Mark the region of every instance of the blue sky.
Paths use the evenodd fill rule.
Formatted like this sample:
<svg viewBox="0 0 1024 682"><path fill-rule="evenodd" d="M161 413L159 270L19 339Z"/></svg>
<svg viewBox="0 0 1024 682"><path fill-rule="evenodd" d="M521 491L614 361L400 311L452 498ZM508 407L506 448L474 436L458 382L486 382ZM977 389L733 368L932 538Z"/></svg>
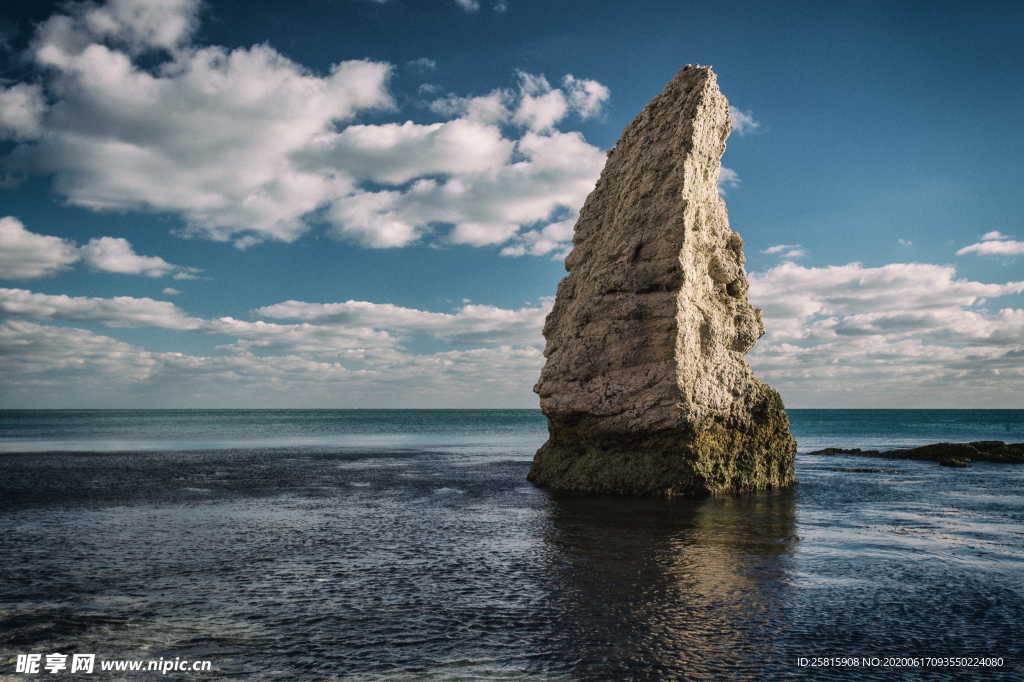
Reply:
<svg viewBox="0 0 1024 682"><path fill-rule="evenodd" d="M752 3L312 0L278 3L173 0L109 0L83 3L7 2L0 19L0 407L534 407L532 388L542 362L540 328L563 269L573 218L623 127L684 63L711 64L734 109L734 130L723 163L722 187L733 226L745 239L752 300L765 310L768 331L749 358L791 407L1023 407L1024 238L1019 197L1024 51L1018 39L1024 8L1014 3Z"/></svg>

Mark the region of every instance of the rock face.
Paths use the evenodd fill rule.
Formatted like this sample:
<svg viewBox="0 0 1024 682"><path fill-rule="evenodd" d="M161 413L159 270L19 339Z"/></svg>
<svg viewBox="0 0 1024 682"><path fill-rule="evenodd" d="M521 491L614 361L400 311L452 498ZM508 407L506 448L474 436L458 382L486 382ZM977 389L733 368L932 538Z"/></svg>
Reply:
<svg viewBox="0 0 1024 682"><path fill-rule="evenodd" d="M544 325L546 363L535 389L549 424L549 440L536 454L528 479L541 485L570 490L626 494L712 494L766 489L794 484L795 443L778 393L754 377L743 356L764 332L760 312L748 303L742 238L728 226L727 213L717 187L721 158L730 129L728 104L710 67L686 66L629 125L608 158L600 179L581 211L574 233L574 249L565 262L569 275L559 283L555 304Z"/></svg>
<svg viewBox="0 0 1024 682"><path fill-rule="evenodd" d="M943 465L962 468L970 466L970 461L984 461L1000 463L1024 464L1024 443L1006 443L1002 441L977 441L964 443L936 443L914 448L885 451L838 448L830 448L809 452L808 455L828 456L833 455L850 455L881 458L927 460L936 461Z"/></svg>

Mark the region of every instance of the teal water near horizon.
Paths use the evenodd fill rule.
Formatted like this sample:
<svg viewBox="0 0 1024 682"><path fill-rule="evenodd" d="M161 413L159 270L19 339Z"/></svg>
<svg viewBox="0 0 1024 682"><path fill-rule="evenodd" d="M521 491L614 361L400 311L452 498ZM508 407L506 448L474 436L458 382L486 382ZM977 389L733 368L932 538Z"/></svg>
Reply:
<svg viewBox="0 0 1024 682"><path fill-rule="evenodd" d="M540 410L393 410L389 409L185 410L145 410L0 410L0 452L39 451L103 451L205 449L245 447L397 447L452 446L537 448L546 434L546 421ZM984 440L1024 441L1024 410L840 409L788 409L800 453L831 446L885 449L916 446L932 442Z"/></svg>
<svg viewBox="0 0 1024 682"><path fill-rule="evenodd" d="M798 485L789 490L746 496L666 500L558 494L525 481L533 454L547 436L544 416L536 410L127 410L0 411L0 680L14 673L18 654L95 653L98 660L176 658L212 661L210 680L630 679L1016 680L1024 678L1024 494L1024 466L978 462L968 469L951 469L932 462L801 455L797 459ZM801 452L829 446L888 448L939 441L1024 440L1024 410L789 410ZM904 660L903 666L804 668L798 661L816 656ZM961 661L936 668L911 662L923 657Z"/></svg>

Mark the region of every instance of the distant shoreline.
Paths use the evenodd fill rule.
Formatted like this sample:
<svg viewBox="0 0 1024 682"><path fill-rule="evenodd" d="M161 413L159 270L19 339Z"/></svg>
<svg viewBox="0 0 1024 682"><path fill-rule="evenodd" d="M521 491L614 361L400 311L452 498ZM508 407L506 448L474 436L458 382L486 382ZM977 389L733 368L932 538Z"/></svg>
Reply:
<svg viewBox="0 0 1024 682"><path fill-rule="evenodd" d="M346 408L342 407L292 408L135 408L124 407L108 408L84 407L62 407L60 408L0 408L0 413L33 412L436 412L530 412L541 413L540 408L400 408L376 407ZM1016 408L942 408L917 407L913 408L786 408L786 412L951 412L1024 412L1024 407Z"/></svg>

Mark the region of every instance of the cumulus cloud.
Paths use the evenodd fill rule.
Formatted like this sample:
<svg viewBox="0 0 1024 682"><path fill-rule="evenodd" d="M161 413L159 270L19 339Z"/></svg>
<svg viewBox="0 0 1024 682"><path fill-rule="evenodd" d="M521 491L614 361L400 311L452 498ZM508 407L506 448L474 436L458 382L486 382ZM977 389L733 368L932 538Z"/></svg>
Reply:
<svg viewBox="0 0 1024 682"><path fill-rule="evenodd" d="M71 406L224 407L354 407L379 406L422 407L502 407L533 404L530 388L544 359L536 348L500 347L445 351L421 355L396 353L375 355L361 362L356 352L332 360L291 353L267 355L236 349L224 354L197 355L155 352L88 330L44 325L20 320L0 321L0 371L6 379L0 387L0 404L7 406Z"/></svg>
<svg viewBox="0 0 1024 682"><path fill-rule="evenodd" d="M901 246L907 247L912 246L912 241L902 238L898 238L897 243Z"/></svg>
<svg viewBox="0 0 1024 682"><path fill-rule="evenodd" d="M981 255L1002 255L1006 256L1019 255L1024 255L1024 242L1018 241L998 231L991 231L982 236L981 241L961 248L955 254L959 256L973 253Z"/></svg>
<svg viewBox="0 0 1024 682"><path fill-rule="evenodd" d="M256 320L194 318L170 302L147 299L70 297L0 289L0 314L9 319L0 325L0 369L5 375L0 401L7 405L24 396L64 395L105 376L109 379L85 398L93 404L137 392L167 396L189 405L186 390L216 391L222 404L243 405L260 380L267 382L257 394L274 396L280 405L488 405L532 404L529 388L543 361L541 329L552 300L511 310L467 301L449 313L355 300L327 303L287 300L255 310ZM991 305L999 299L1024 293L1024 282L984 283L956 276L954 267L914 263L868 267L858 264L814 268L785 263L750 275L752 301L763 308L768 333L750 356L758 374L782 390L789 405L892 406L924 405L954 407L968 391L974 406L1016 405L1024 355L1024 309ZM229 339L210 356L155 353L67 325L79 321L114 327L150 326ZM408 347L425 335L448 347L434 353L413 353ZM61 322L56 328L39 322Z"/></svg>
<svg viewBox="0 0 1024 682"><path fill-rule="evenodd" d="M102 237L92 239L80 249L86 265L98 271L112 273L144 275L150 277L160 277L174 273L177 279L193 279L198 270L194 268L185 268L169 263L160 257L152 256L143 256L136 253L128 240L121 238Z"/></svg>
<svg viewBox="0 0 1024 682"><path fill-rule="evenodd" d="M856 263L841 266L805 267L791 263L784 263L764 273L750 274L751 287L755 286L760 303L768 315L788 317L799 311L803 317L815 314L829 316L912 309L959 308L974 306L989 299L1024 292L1024 282L984 283L956 277L955 267L920 263L898 263L872 268Z"/></svg>
<svg viewBox="0 0 1024 682"><path fill-rule="evenodd" d="M568 253L576 218L575 214L571 217L557 222L550 223L541 229L525 231L518 235L514 242L500 251L500 255L507 256L522 256L527 254L539 256L555 253L554 257L563 259Z"/></svg>
<svg viewBox="0 0 1024 682"><path fill-rule="evenodd" d="M761 127L760 122L756 121L751 111L744 111L730 105L729 109L732 125L732 131L741 136L755 132Z"/></svg>
<svg viewBox="0 0 1024 682"><path fill-rule="evenodd" d="M258 316L285 321L193 318L172 303L123 297L105 299L46 295L23 290L0 290L0 352L0 369L6 378L0 390L0 405L26 404L26 397L64 405L70 396L77 396L78 404L124 404L125 395L149 395L130 404L151 404L159 395L169 405L196 404L196 392L230 405L244 405L254 394L272 401L269 405L364 406L371 404L408 406L502 406L531 404L530 387L543 361L541 327L552 300L514 310L467 302L453 312L445 313L363 301L328 303L285 301L254 311ZM111 327L155 327L230 339L209 356L152 352L91 331L66 325L83 321ZM448 347L433 353L414 353L406 347L408 340L427 334ZM61 327L39 322L63 322Z"/></svg>
<svg viewBox="0 0 1024 682"><path fill-rule="evenodd" d="M56 274L81 259L93 270L112 273L144 275L151 277L159 277L172 274L175 279L195 279L201 271L196 268L174 265L159 257L138 255L128 240L122 238L102 237L91 239L86 245L79 247L71 241L52 236L37 234L28 231L20 221L9 216L0 220L0 279L32 279Z"/></svg>
<svg viewBox="0 0 1024 682"><path fill-rule="evenodd" d="M516 309L502 309L494 306L466 303L453 313L432 312L392 305L353 300L335 303L315 303L290 300L256 309L256 314L268 318L300 320L309 322L343 324L376 329L383 329L398 335L413 334L428 334L437 338L460 344L537 345L540 341L540 330L554 300L544 299L539 306Z"/></svg>
<svg viewBox="0 0 1024 682"><path fill-rule="evenodd" d="M53 275L65 269L80 259L78 248L72 243L59 237L36 234L28 231L20 221L13 217L0 218L0 279L33 279Z"/></svg>
<svg viewBox="0 0 1024 682"><path fill-rule="evenodd" d="M245 353L205 356L153 351L84 329L50 326L15 320L0 322L0 368L6 379L0 391L0 402L6 405L138 406L199 406L218 407L227 404L258 407L281 405L270 401L284 399L286 404L326 405L342 383L357 373L351 372L339 363L314 360L293 355L266 357Z"/></svg>
<svg viewBox="0 0 1024 682"><path fill-rule="evenodd" d="M521 125L533 131L543 132L550 130L565 117L569 110L569 103L564 93L558 89L551 89L546 80L541 76L544 86L544 90L536 90L532 92L524 87L521 99L512 119L514 123ZM535 78L524 73L523 78Z"/></svg>
<svg viewBox="0 0 1024 682"><path fill-rule="evenodd" d="M153 49L171 50L190 38L198 23L199 0L108 0L104 5L86 2L67 5L68 14L52 16L40 26L34 48L39 58L47 63L63 63L70 53L81 50L92 40L108 40L134 54Z"/></svg>
<svg viewBox="0 0 1024 682"><path fill-rule="evenodd" d="M183 292L175 288L169 287L165 287L162 291L163 294L171 296L175 295L179 295Z"/></svg>
<svg viewBox="0 0 1024 682"><path fill-rule="evenodd" d="M756 372L781 390L791 406L815 406L825 401L837 406L964 406L964 396L968 394L975 405L997 406L1013 400L1015 383L1022 379L1020 357L1024 356L1024 310L1006 307L990 309L991 301L1024 292L1024 282L985 283L957 277L954 267L915 263L898 263L869 268L858 263L817 268L784 263L769 270L750 274L750 300L763 309L767 333L750 356Z"/></svg>
<svg viewBox="0 0 1024 682"><path fill-rule="evenodd" d="M475 12L479 10L480 6L479 0L454 0L455 4L462 9L468 12Z"/></svg>
<svg viewBox="0 0 1024 682"><path fill-rule="evenodd" d="M590 118L600 114L605 102L610 98L610 89L595 80L577 78L568 73L563 79L563 85L567 94L570 105L583 118Z"/></svg>
<svg viewBox="0 0 1024 682"><path fill-rule="evenodd" d="M496 89L486 95L469 97L460 97L453 94L432 101L429 106L432 111L438 114L446 116L459 117L485 124L506 123L511 117L511 112L508 108L514 98L513 94L509 91L504 89Z"/></svg>
<svg viewBox="0 0 1024 682"><path fill-rule="evenodd" d="M406 189L393 191L359 192L334 202L327 215L338 237L353 239L370 246L401 246L416 240L433 224L453 225L445 237L449 242L479 246L504 243L514 238L522 225L553 222L552 217L562 210L577 210L592 189L604 162L604 153L589 144L577 133L552 132L547 134L528 132L513 144L511 161L485 172L466 174L451 173L445 180L419 179Z"/></svg>
<svg viewBox="0 0 1024 682"><path fill-rule="evenodd" d="M718 181L718 189L720 194L725 194L727 188L732 188L739 187L741 183L740 177L736 171L723 165L724 166L720 166Z"/></svg>
<svg viewBox="0 0 1024 682"><path fill-rule="evenodd" d="M761 253L769 255L774 255L783 260L795 260L808 256L807 250L799 244L781 244L774 245L762 250Z"/></svg>
<svg viewBox="0 0 1024 682"><path fill-rule="evenodd" d="M467 119L456 119L449 122L421 125L408 121L402 124L358 125L349 126L340 133L320 140L302 154L302 158L320 169L343 168L354 178L398 186L421 176L474 174L498 169L507 162L515 144L503 137L498 128Z"/></svg>
<svg viewBox="0 0 1024 682"><path fill-rule="evenodd" d="M291 156L315 138L365 110L392 106L386 85L392 68L385 64L362 60L340 62L324 75L314 74L265 45L234 49L192 46L188 41L195 24L195 2L122 2L68 6L70 14L53 16L39 27L30 52L37 65L47 69L47 89L55 95L41 139L21 146L4 162L8 169L54 174L56 188L73 204L101 210L144 210L177 212L185 218L188 232L219 240L235 239L242 245L265 239L293 240L309 228L302 217L350 189L351 181L341 173L316 173L299 169ZM155 69L142 69L133 54L152 48L171 49Z"/></svg>
<svg viewBox="0 0 1024 682"><path fill-rule="evenodd" d="M365 60L342 61L325 73L314 73L265 45L232 49L194 44L198 4L190 0L110 0L107 4L73 4L38 26L29 54L42 73L49 107L37 85L7 89L26 103L3 124L21 141L1 163L8 176L30 173L52 175L55 188L72 204L98 210L143 210L175 213L184 219L184 234L232 242L241 249L265 240L292 241L325 219L332 235L374 248L405 246L433 233L439 241L481 246L538 242L522 253L544 253L543 227L578 209L600 171L604 156L578 134L557 128L572 115L580 120L599 116L611 93L596 80L567 74L556 89L544 75L517 71L515 88L497 88L483 95L448 94L427 104L447 121L351 124L363 111L395 109L388 87L391 65ZM409 69L430 70L437 64L423 56L408 63ZM576 156L556 160L543 147Z"/></svg>
<svg viewBox="0 0 1024 682"><path fill-rule="evenodd" d="M459 346L538 346L542 342L540 331L554 299L544 298L537 305L514 309L466 302L453 312L434 312L382 303L352 300L334 303L319 303L289 300L259 308L253 312L258 317L289 321L240 320L232 317L206 319L190 316L172 302L123 296L110 298L52 295L21 289L1 288L0 293L0 316L37 321L92 322L110 327L148 327L194 331L234 337L246 351L258 348L312 353L357 348L397 348L404 340L416 335L428 335ZM177 294L181 291L168 288L163 293Z"/></svg>
<svg viewBox="0 0 1024 682"><path fill-rule="evenodd" d="M984 241L993 240L1008 240L1013 238L1008 235L1006 235L998 231L991 231L984 234L981 239Z"/></svg>
<svg viewBox="0 0 1024 682"><path fill-rule="evenodd" d="M575 112L581 118L586 119L599 115L605 103L610 98L610 90L602 84L594 80L578 78L570 74L564 75L562 83L564 88L554 88L543 74L534 74L523 71L517 71L518 83L518 104L513 113L512 122L537 132L544 132L552 129L571 112Z"/></svg>
<svg viewBox="0 0 1024 682"><path fill-rule="evenodd" d="M171 302L123 296L110 298L84 297L43 294L22 289L0 288L0 315L37 320L50 320L80 322L93 322L112 327L150 327L180 330L194 330L201 328L202 320L189 316Z"/></svg>
<svg viewBox="0 0 1024 682"><path fill-rule="evenodd" d="M281 324L272 322L240 320L230 317L205 321L201 331L235 337L235 342L224 347L234 351L252 352L295 353L307 355L335 355L347 351L358 351L362 353L370 349L391 349L398 345L397 339L388 331L374 329L368 326L346 325L316 325L307 323Z"/></svg>
<svg viewBox="0 0 1024 682"><path fill-rule="evenodd" d="M17 84L7 88L0 87L0 139L29 140L39 137L42 133L43 127L42 119L46 109L46 104L42 89L38 84Z"/></svg>

